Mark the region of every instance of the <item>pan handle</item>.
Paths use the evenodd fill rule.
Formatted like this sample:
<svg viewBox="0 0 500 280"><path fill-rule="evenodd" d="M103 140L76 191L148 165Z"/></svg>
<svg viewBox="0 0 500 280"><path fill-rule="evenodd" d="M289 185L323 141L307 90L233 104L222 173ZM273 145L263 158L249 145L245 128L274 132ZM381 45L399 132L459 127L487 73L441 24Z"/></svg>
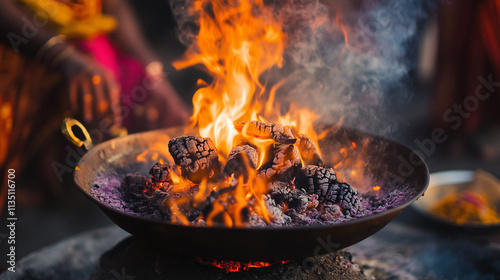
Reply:
<svg viewBox="0 0 500 280"><path fill-rule="evenodd" d="M78 120L71 118L65 118L62 123L61 125L61 129L63 134L67 139L78 147L80 147L84 146L87 151L88 151L93 147L93 143L89 133L83 124L78 121ZM85 138L84 140L79 139L74 133L73 130L74 126L78 126L81 130L82 131Z"/></svg>

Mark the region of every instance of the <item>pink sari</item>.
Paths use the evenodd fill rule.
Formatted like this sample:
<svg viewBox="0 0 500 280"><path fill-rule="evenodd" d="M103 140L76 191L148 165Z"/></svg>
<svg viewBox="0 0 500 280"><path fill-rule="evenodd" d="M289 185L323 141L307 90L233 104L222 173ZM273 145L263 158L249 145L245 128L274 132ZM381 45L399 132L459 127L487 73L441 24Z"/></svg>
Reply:
<svg viewBox="0 0 500 280"><path fill-rule="evenodd" d="M122 105L128 109L123 112L131 112L135 105L140 104L143 98L134 98L131 93L139 86L143 84L146 76L143 65L137 60L128 56L115 47L105 35L100 35L91 39L87 39L76 42L77 48L84 52L89 54L100 64L112 72L121 87L121 97ZM131 113L123 113L123 126L129 129L136 130L130 127L131 123Z"/></svg>

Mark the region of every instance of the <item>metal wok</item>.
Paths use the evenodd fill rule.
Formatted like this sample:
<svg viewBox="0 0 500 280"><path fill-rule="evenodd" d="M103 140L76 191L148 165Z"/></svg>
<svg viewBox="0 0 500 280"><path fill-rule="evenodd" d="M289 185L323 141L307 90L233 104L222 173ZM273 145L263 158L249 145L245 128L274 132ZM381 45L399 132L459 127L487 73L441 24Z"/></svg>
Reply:
<svg viewBox="0 0 500 280"><path fill-rule="evenodd" d="M121 180L127 173L138 172L147 175L150 167L156 163L159 157L170 161L166 146L170 138L186 134L182 128L174 128L130 135L107 141L92 147L90 137L83 141L77 139L72 132L72 126L78 125L84 130L83 126L73 120L63 124L63 132L76 144L86 146L89 150L80 160L74 174L74 183L90 199L97 204L108 217L121 228L133 235L158 244L168 251L182 255L195 256L207 259L246 261L270 261L299 259L329 253L354 244L370 236L382 228L422 195L427 187L429 179L428 168L422 159L408 148L391 140L365 133L351 128L341 127L330 133L319 143L327 163L343 146L349 146L353 142L363 145L365 151L363 155L364 163L360 170L368 180L381 187L381 194L396 190L405 195L399 203L387 211L329 226L310 226L250 228L204 227L186 226L134 216L120 211L105 204L91 194L94 182L100 176L116 176ZM367 190L356 186L362 193Z"/></svg>

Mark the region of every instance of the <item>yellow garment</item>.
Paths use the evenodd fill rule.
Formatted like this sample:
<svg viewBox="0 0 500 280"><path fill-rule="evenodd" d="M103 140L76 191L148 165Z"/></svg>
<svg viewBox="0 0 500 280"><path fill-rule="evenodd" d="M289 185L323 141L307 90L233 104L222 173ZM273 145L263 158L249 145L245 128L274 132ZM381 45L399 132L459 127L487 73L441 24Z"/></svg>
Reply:
<svg viewBox="0 0 500 280"><path fill-rule="evenodd" d="M49 22L57 28L59 33L71 38L88 38L96 36L103 33L108 33L116 28L117 23L114 17L103 15L101 7L101 0L19 0L35 13L39 13L41 18L48 17Z"/></svg>

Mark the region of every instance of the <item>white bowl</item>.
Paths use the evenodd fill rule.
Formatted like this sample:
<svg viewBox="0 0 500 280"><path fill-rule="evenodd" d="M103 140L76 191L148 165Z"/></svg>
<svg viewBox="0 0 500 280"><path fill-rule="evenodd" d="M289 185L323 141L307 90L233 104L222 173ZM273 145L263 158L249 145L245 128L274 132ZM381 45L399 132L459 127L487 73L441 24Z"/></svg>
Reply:
<svg viewBox="0 0 500 280"><path fill-rule="evenodd" d="M468 190L484 194L488 204L494 206L498 214L500 210L500 187L487 181L479 184L477 183L473 183L475 171L467 170L449 170L430 174L430 178L429 185L423 197L420 198L411 205L419 213L432 219L449 225L465 227L481 228L486 227L499 226L500 222L484 224L482 223L470 223L458 224L437 215L430 210L446 195L452 193L459 193Z"/></svg>

